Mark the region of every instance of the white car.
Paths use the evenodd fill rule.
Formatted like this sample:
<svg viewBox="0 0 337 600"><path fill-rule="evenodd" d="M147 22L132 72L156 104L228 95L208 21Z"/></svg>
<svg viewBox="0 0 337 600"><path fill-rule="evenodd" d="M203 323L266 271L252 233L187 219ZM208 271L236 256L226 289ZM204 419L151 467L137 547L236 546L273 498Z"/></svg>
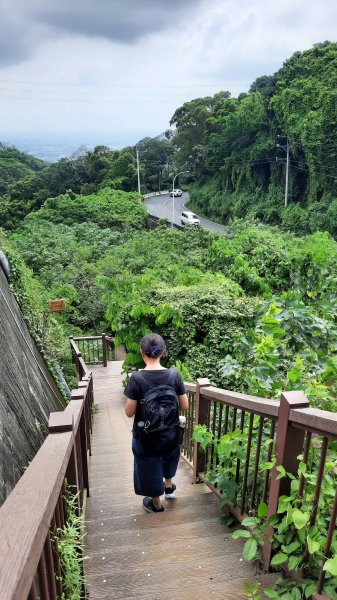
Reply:
<svg viewBox="0 0 337 600"><path fill-rule="evenodd" d="M173 194L173 191L170 192L170 197L173 197L174 194L174 197L181 197L183 193L181 189L175 189Z"/></svg>
<svg viewBox="0 0 337 600"><path fill-rule="evenodd" d="M184 211L181 215L181 223L185 225L200 225L200 220L193 212L189 211Z"/></svg>

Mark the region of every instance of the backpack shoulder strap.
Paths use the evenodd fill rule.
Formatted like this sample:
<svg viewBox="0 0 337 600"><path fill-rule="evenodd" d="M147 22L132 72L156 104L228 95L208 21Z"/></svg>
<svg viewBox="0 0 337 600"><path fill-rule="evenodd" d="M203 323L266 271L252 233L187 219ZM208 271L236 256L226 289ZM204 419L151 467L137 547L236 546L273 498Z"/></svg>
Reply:
<svg viewBox="0 0 337 600"><path fill-rule="evenodd" d="M175 382L177 374L177 372L175 369L171 368L169 370L169 378L167 384L168 385L169 385L175 389Z"/></svg>
<svg viewBox="0 0 337 600"><path fill-rule="evenodd" d="M169 386L175 389L175 383L176 375L177 373L175 369L170 368L168 369L169 375L168 380L166 384L163 384ZM142 373L141 369L140 371L135 372L137 373L137 377L143 381L146 385L148 389L147 391L149 391L153 387L147 380Z"/></svg>
<svg viewBox="0 0 337 600"><path fill-rule="evenodd" d="M150 388L151 389L152 386L151 385L143 375L141 370L136 372L137 374L137 378L142 380L143 384L144 382L147 387L149 391Z"/></svg>

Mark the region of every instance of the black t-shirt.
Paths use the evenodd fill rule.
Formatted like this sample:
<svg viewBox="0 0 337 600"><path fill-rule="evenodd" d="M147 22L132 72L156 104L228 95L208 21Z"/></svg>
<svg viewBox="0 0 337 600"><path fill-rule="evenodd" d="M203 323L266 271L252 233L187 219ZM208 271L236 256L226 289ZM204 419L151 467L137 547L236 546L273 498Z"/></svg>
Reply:
<svg viewBox="0 0 337 600"><path fill-rule="evenodd" d="M144 370L133 372L127 385L124 391L124 395L129 399L137 401L137 405L134 420L134 424L142 420L142 410L140 401L148 390L158 385L167 385L168 383L174 387L178 396L180 396L186 393L185 387L180 374L175 368L171 369L149 370ZM133 426L133 433L136 438L135 434L136 428ZM174 373L175 377L171 374Z"/></svg>

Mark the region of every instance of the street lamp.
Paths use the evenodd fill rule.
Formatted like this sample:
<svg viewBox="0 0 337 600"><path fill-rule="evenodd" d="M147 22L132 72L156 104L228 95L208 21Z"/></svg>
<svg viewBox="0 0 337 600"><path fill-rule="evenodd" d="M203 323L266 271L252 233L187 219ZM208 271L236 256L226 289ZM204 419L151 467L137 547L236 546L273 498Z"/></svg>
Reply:
<svg viewBox="0 0 337 600"><path fill-rule="evenodd" d="M178 176L184 173L188 173L190 172L189 170L185 170L178 173L177 173L173 179L172 189L173 201L173 211L172 222L171 226L173 229L174 225L175 207L175 196L174 192L175 180Z"/></svg>

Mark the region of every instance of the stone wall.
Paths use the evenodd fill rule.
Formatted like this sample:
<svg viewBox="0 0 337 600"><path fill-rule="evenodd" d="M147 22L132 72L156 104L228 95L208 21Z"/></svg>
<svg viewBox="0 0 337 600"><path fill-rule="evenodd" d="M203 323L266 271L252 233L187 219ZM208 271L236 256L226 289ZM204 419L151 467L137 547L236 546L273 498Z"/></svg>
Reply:
<svg viewBox="0 0 337 600"><path fill-rule="evenodd" d="M64 401L37 348L29 333L21 312L17 303L10 289L4 273L0 266L0 505L1 505L32 459L41 445L47 432L47 425L50 412L60 410Z"/></svg>

